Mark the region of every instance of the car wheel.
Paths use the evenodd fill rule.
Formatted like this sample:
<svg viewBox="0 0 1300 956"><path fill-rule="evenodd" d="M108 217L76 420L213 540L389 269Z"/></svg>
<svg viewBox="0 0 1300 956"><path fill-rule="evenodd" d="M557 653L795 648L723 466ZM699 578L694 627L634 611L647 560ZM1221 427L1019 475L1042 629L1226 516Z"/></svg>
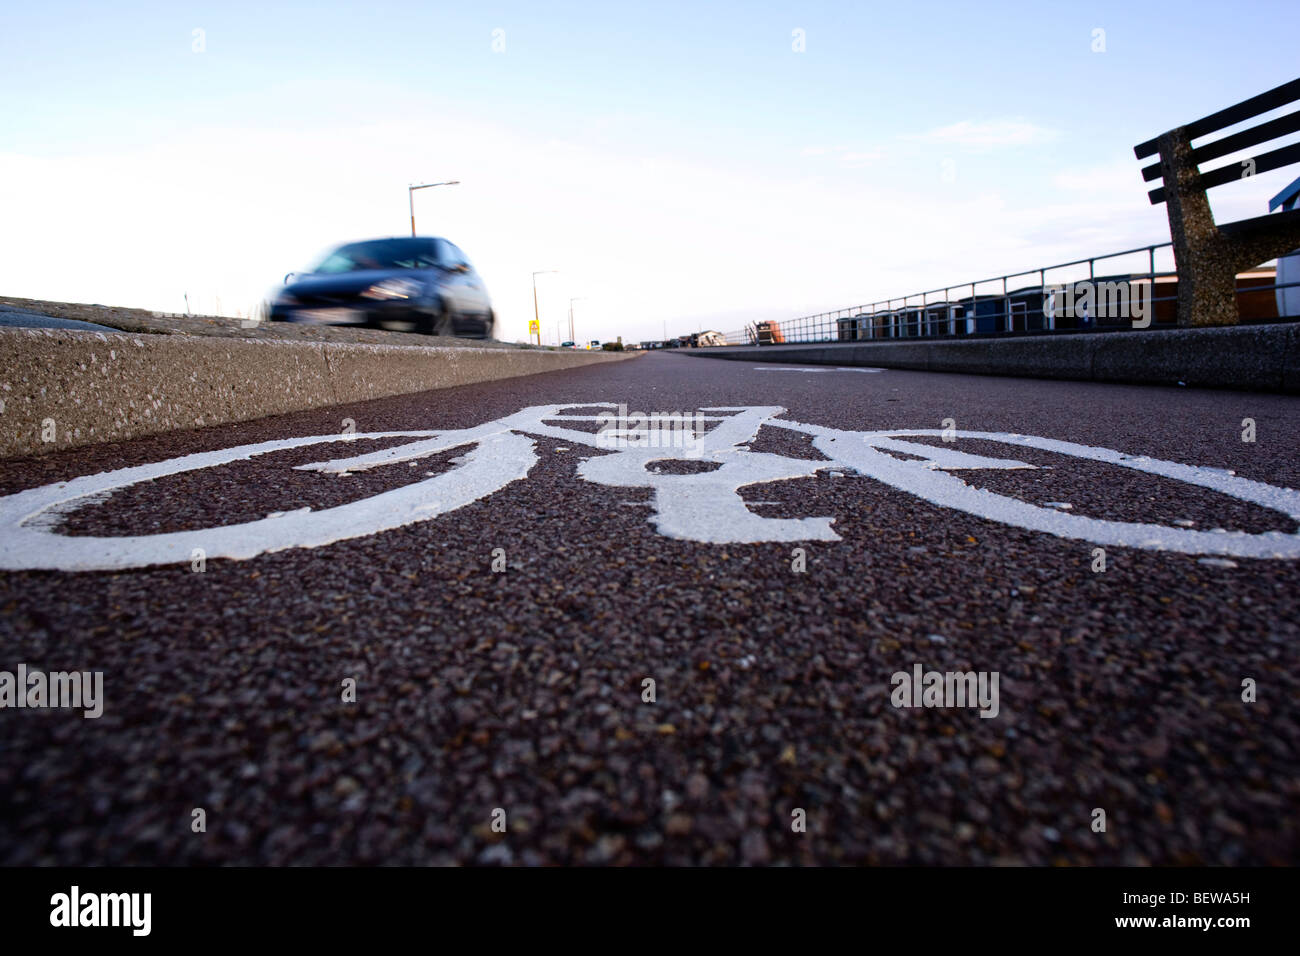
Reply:
<svg viewBox="0 0 1300 956"><path fill-rule="evenodd" d="M441 303L437 303L423 316L418 329L422 334L438 336L452 335L453 331L450 313Z"/></svg>

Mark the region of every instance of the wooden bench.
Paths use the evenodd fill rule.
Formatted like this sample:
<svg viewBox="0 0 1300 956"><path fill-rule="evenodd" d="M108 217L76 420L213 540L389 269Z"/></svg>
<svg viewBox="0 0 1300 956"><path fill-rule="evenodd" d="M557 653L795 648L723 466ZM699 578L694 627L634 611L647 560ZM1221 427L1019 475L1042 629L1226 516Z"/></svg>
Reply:
<svg viewBox="0 0 1300 956"><path fill-rule="evenodd" d="M1235 281L1237 274L1300 247L1300 208L1224 224L1215 223L1207 196L1208 189L1300 162L1300 143L1294 143L1203 173L1198 169L1202 163L1300 131L1300 109L1194 148L1192 141L1300 100L1300 78L1196 121L1167 132L1134 148L1138 160L1159 154L1159 161L1143 168L1144 181L1163 179L1163 185L1148 192L1152 204L1166 203L1178 275L1178 312L1180 325L1202 326L1238 324Z"/></svg>

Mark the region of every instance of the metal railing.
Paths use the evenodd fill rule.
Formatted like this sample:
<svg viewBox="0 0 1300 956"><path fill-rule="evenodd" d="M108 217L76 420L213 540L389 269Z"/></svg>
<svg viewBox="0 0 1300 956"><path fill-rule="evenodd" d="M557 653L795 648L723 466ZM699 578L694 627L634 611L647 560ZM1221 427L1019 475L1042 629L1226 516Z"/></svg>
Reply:
<svg viewBox="0 0 1300 956"><path fill-rule="evenodd" d="M788 344L921 338L1006 335L1173 327L1177 325L1177 275L1170 241L960 284L778 322L757 322L725 335L727 344ZM1299 283L1278 284L1275 277L1257 269L1238 276L1237 293L1241 322L1277 320L1276 291ZM1127 270L1112 261L1130 258Z"/></svg>

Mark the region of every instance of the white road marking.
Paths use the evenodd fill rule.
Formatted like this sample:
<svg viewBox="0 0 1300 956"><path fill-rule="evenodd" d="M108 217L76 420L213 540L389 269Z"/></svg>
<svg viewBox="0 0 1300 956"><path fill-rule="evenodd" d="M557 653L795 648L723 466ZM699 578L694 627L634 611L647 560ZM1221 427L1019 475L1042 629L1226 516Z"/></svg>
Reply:
<svg viewBox="0 0 1300 956"><path fill-rule="evenodd" d="M771 425L814 434L813 447L866 475L940 506L1012 526L1102 544L1195 554L1294 559L1300 557L1300 533L1268 532L1256 534L1220 531L1205 532L1145 523L1107 521L1043 508L971 486L940 469L974 467L979 468L1034 467L1023 463L998 462L970 465L942 463L952 454L927 445L908 445L897 437L942 437L942 430L933 429L862 433L773 421ZM957 437L1018 445L1123 467L1188 483L1276 511L1300 523L1300 492L1240 478L1222 469L1191 466L1144 457L1131 457L1111 450L1038 437L1012 434L958 431ZM924 456L932 461L903 461L880 452L886 447Z"/></svg>
<svg viewBox="0 0 1300 956"><path fill-rule="evenodd" d="M274 441L189 456L48 485L0 498L0 569L113 570L190 562L193 551L201 548L206 558L248 559L264 553L299 547L317 547L400 527L454 510L525 476L536 460L532 439L509 433L488 437L465 456L463 467L379 495L316 512L308 508L235 525L150 535L103 537L60 535L33 519L55 507L70 511L91 496L175 474L211 467L285 449L342 440L338 434ZM366 438L406 437L431 433L364 434Z"/></svg>
<svg viewBox="0 0 1300 956"><path fill-rule="evenodd" d="M790 372L821 373L834 371L847 372L854 372L871 374L883 372L885 369L869 367L786 367L754 366L750 370L761 371Z"/></svg>
<svg viewBox="0 0 1300 956"><path fill-rule="evenodd" d="M0 569L112 570L189 562L197 548L208 558L245 559L288 548L321 546L426 521L483 498L527 476L537 459L535 437L555 438L581 448L606 448L599 433L564 426L603 421L599 415L565 415L565 408L615 408L614 404L541 405L468 429L315 436L246 445L83 477L0 497ZM1111 521L1071 514L1053 502L1046 508L970 486L949 471L1033 469L1034 465L907 441L915 437L944 437L939 429L858 432L783 420L780 406L708 408L704 420L717 425L699 436L689 460L717 464L713 471L682 474L649 472L650 462L688 457L665 448L616 447L612 452L582 459L576 469L583 480L616 487L649 489L650 523L664 536L714 544L839 540L830 517L772 518L758 515L739 493L745 486L810 476L824 470L870 478L937 505L1018 528L1101 544L1217 556L1294 559L1300 557L1300 533L1201 531L1155 524ZM466 449L447 470L415 483L322 511L303 508L229 526L138 536L67 536L57 531L68 512L101 502L119 488L294 448L352 440L406 438L411 442L374 452L296 467L334 477L423 458L453 449ZM1162 476L1277 511L1300 523L1300 492L1244 479L1226 470L1186 465L1051 439L1007 433L957 432L957 437L1027 447ZM827 460L807 461L748 449L764 425L807 434Z"/></svg>

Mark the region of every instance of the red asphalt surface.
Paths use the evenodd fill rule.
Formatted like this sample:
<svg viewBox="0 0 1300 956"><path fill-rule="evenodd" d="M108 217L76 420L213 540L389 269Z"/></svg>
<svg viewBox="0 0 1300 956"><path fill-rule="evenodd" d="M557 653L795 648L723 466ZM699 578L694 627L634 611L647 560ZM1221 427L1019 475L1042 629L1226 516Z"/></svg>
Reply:
<svg viewBox="0 0 1300 956"><path fill-rule="evenodd" d="M460 510L394 531L246 560L113 572L0 572L0 669L104 671L104 716L91 721L72 711L0 710L0 864L570 863L1293 864L1300 861L1300 563L1267 558L1204 565L1197 556L1107 547L1108 570L1093 573L1092 544L1004 525L934 505L869 477L829 473L744 488L752 512L768 517L831 516L841 540L725 545L676 540L654 530L648 489L600 486L575 475L580 458L608 453L542 438L530 477ZM741 362L654 354L616 363L0 462L0 495L116 468L259 441L338 432L345 417L361 432L472 426L539 404L609 402L646 412L692 411L709 406L782 405L787 419L855 430L924 428L1023 433L1235 472L1274 485L1300 489L1300 400L1284 396L901 372L783 371ZM359 499L421 478L460 453L338 477L289 468L393 444L363 441L295 450L137 485L65 517L64 534L144 534L201 528ZM1070 502L1076 515L1250 531L1296 530L1286 517L1200 488L1078 458L963 439L948 447L1053 467L1028 471L960 473L967 482L1035 503ZM892 707L892 673L924 670L998 672L1001 710ZM764 428L751 450L818 458L804 437ZM1257 441L1242 442L1242 419L1256 420ZM505 549L508 571L492 573L495 548ZM791 570L794 548L805 549L806 573ZM356 680L356 703L341 700L345 679ZM1242 701L1245 678L1257 682L1257 701Z"/></svg>

